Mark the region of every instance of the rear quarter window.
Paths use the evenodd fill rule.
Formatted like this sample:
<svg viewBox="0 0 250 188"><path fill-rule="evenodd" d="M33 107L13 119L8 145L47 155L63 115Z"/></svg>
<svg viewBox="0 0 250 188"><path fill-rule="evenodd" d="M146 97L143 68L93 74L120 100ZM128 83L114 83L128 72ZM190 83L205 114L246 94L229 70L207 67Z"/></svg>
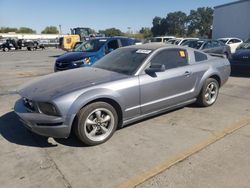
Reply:
<svg viewBox="0 0 250 188"><path fill-rule="evenodd" d="M198 62L204 61L208 59L207 55L197 51L194 51L195 61Z"/></svg>

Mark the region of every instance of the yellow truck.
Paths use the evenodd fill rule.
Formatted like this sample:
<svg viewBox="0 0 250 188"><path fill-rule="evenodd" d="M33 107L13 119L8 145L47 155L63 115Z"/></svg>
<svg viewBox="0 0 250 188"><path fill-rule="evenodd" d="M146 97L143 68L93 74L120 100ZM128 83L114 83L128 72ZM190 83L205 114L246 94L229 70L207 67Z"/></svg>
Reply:
<svg viewBox="0 0 250 188"><path fill-rule="evenodd" d="M69 35L65 35L65 36L60 38L59 41L59 45L61 49L69 51L73 49L76 43L80 41L85 41L92 33L93 35L93 30L92 30L89 28L78 27L76 28L71 29L71 34Z"/></svg>
<svg viewBox="0 0 250 188"><path fill-rule="evenodd" d="M78 43L80 40L80 36L78 35L65 35L65 36L60 38L59 41L59 45L61 49L68 51L72 49L73 49L73 48L77 41Z"/></svg>

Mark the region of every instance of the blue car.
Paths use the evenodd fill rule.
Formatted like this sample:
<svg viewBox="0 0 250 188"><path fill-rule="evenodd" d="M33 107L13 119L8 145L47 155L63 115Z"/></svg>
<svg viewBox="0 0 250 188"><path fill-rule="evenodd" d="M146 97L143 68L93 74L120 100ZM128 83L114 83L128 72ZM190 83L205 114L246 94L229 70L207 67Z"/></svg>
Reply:
<svg viewBox="0 0 250 188"><path fill-rule="evenodd" d="M115 49L126 46L133 45L136 43L136 40L134 39L123 37L107 37L103 38L97 38L89 40L84 42L71 52L68 52L58 57L55 62L54 71L60 71L77 68L82 67L90 66L96 62L98 60Z"/></svg>
<svg viewBox="0 0 250 188"><path fill-rule="evenodd" d="M242 67L247 68L245 67L250 67L250 41L249 43L245 43L240 46L233 55L231 60L230 62L232 67Z"/></svg>

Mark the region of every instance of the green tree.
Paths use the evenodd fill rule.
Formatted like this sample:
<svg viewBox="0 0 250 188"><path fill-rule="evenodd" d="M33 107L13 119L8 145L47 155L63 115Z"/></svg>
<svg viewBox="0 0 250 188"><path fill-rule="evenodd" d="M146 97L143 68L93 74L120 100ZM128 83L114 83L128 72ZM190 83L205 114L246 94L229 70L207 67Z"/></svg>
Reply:
<svg viewBox="0 0 250 188"><path fill-rule="evenodd" d="M157 15L153 20L152 25L153 23L153 28L152 26L151 31L154 37L155 36L165 35L167 29L167 25L164 18L163 20L161 17L157 17Z"/></svg>
<svg viewBox="0 0 250 188"><path fill-rule="evenodd" d="M17 33L21 33L32 34L36 33L36 31L31 29L32 28L24 27L20 27L17 32Z"/></svg>
<svg viewBox="0 0 250 188"><path fill-rule="evenodd" d="M191 35L198 34L202 37L209 36L211 27L212 26L213 16L213 9L209 7L202 7L195 10L191 10L189 15L188 18L188 34Z"/></svg>
<svg viewBox="0 0 250 188"><path fill-rule="evenodd" d="M56 26L48 26L40 33L45 34L58 34L59 32Z"/></svg>
<svg viewBox="0 0 250 188"><path fill-rule="evenodd" d="M17 28L5 27L1 27L0 29L0 33L5 33L12 32L16 32L19 30Z"/></svg>
<svg viewBox="0 0 250 188"><path fill-rule="evenodd" d="M146 27L142 27L139 32L142 36L144 38L148 38L152 36L152 34L151 29Z"/></svg>
<svg viewBox="0 0 250 188"><path fill-rule="evenodd" d="M121 30L114 28L109 28L105 30L99 30L99 33L104 34L106 34L104 35L108 37L113 36L123 36L124 34Z"/></svg>
<svg viewBox="0 0 250 188"><path fill-rule="evenodd" d="M186 29L187 15L183 12L179 11L177 12L169 13L166 18L166 20L168 27L168 34L171 35L180 36L184 36L186 33Z"/></svg>

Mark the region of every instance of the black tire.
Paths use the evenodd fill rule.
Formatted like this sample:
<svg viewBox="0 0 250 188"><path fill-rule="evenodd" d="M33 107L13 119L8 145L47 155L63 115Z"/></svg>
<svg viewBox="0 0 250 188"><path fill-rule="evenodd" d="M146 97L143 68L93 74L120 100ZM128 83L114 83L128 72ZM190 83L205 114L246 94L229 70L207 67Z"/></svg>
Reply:
<svg viewBox="0 0 250 188"><path fill-rule="evenodd" d="M216 101L218 97L219 91L219 84L217 80L213 78L208 78L205 82L197 99L197 102L196 102L199 106L204 107L212 106ZM208 86L213 85L213 83L215 88L216 86L216 93L214 95L213 100L209 101L209 99L206 99L207 92Z"/></svg>
<svg viewBox="0 0 250 188"><path fill-rule="evenodd" d="M81 109L77 115L73 126L74 131L79 140L85 144L85 145L92 146L104 143L105 142L110 138L111 138L113 134L117 128L118 122L118 116L116 111L113 106L107 103L103 102L96 102L88 105ZM87 118L93 117L94 111L97 110L97 111L100 109L105 109L112 113L111 118L112 116L112 122L108 122L108 125L112 128L110 128L108 133L106 134L104 139L100 140L96 140L89 138L91 136L87 136L91 133L87 133L87 126L88 126L93 129L95 129L91 126L98 126L98 125L87 125ZM99 132L103 132L100 129L99 130ZM98 137L100 135L94 136ZM101 126L99 125L99 129Z"/></svg>

